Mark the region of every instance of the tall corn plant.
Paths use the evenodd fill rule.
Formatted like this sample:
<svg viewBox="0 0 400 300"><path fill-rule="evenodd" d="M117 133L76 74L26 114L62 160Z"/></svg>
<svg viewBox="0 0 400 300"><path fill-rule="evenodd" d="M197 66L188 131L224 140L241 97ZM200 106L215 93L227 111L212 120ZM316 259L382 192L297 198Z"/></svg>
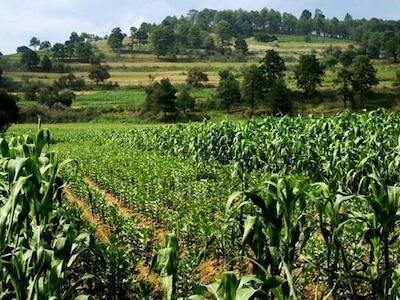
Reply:
<svg viewBox="0 0 400 300"><path fill-rule="evenodd" d="M167 300L177 300L177 285L178 273L179 251L179 246L177 237L173 232L167 236L165 247L159 250L153 259L151 270L157 271L161 277L161 283L164 294Z"/></svg>
<svg viewBox="0 0 400 300"><path fill-rule="evenodd" d="M46 130L39 130L33 138L27 136L14 138L7 142L4 138L0 140L1 155L0 166L0 180L2 195L0 211L0 281L2 293L2 298L31 299L71 299L78 295L80 283L86 276L76 281L71 281L71 267L89 242L89 235L79 233L72 224L68 224L61 214L61 206L63 182L58 172L65 162L60 163L55 153L45 151L50 141L50 133Z"/></svg>
<svg viewBox="0 0 400 300"><path fill-rule="evenodd" d="M319 229L325 243L327 251L326 269L328 280L328 284L331 289L331 293L335 299L336 297L336 292L342 281L348 282L353 297L357 297L356 290L352 280L351 263L348 259L342 238L342 234L346 224L352 221L352 219L348 212L344 211L343 206L346 202L354 198L353 196L345 196L332 194L327 184L320 183L315 186L317 186L317 193L318 197L317 202L317 209L319 217L318 224Z"/></svg>
<svg viewBox="0 0 400 300"><path fill-rule="evenodd" d="M391 290L394 283L393 275L395 274L393 262L390 261L390 247L399 239L400 233L397 226L400 219L400 187L394 186L384 186L379 178L375 173L364 178L360 184L361 189L363 185L368 186L369 194L362 198L370 207L373 212L364 214L357 212L353 213L354 218L364 224L363 241L369 244L369 263L366 270L367 275L370 279L373 298L384 299L395 299L396 295L391 294Z"/></svg>
<svg viewBox="0 0 400 300"><path fill-rule="evenodd" d="M242 240L243 249L251 249L248 255L253 263L255 275L264 282L263 289L270 297L281 299L296 298L292 272L296 267L301 241L305 242L309 237L311 230L307 223L305 211L306 207L307 184L290 176L282 178L275 176L268 182L264 192L265 198L261 197L259 192L251 192L243 193L242 202L237 207L248 213L244 223L244 228ZM236 205L232 200L228 205Z"/></svg>

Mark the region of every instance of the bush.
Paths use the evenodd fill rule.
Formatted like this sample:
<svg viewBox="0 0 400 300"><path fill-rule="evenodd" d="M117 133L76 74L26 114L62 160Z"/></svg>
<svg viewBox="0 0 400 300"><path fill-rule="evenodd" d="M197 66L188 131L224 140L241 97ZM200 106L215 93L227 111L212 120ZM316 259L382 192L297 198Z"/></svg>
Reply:
<svg viewBox="0 0 400 300"><path fill-rule="evenodd" d="M79 78L77 77L72 73L70 73L70 74L62 76L56 81L53 83L60 89L68 89L77 90L81 89L85 87L85 81L83 78Z"/></svg>
<svg viewBox="0 0 400 300"><path fill-rule="evenodd" d="M276 36L267 34L268 33L261 32L263 33L259 33L255 34L255 37L256 41L261 42L271 42L276 41L279 39Z"/></svg>
<svg viewBox="0 0 400 300"><path fill-rule="evenodd" d="M0 132L2 132L6 131L9 126L13 123L17 121L19 114L19 109L17 105L17 98L3 90L0 90Z"/></svg>
<svg viewBox="0 0 400 300"><path fill-rule="evenodd" d="M74 93L70 90L66 89L62 90L58 90L57 88L53 87L42 87L38 90L37 94L37 98L38 102L47 106L51 108L57 103L59 103L65 106L69 107L71 106L73 101L76 97Z"/></svg>
<svg viewBox="0 0 400 300"><path fill-rule="evenodd" d="M195 87L199 87L203 86L202 82L208 82L209 80L208 75L200 69L198 68L193 68L189 70L187 80L186 78L186 83L191 86Z"/></svg>

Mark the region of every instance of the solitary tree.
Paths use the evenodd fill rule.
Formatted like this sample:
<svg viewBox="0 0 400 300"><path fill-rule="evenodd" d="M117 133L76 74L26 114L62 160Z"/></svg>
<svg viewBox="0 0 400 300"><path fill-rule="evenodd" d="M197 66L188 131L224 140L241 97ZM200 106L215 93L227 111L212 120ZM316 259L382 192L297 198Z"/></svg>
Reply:
<svg viewBox="0 0 400 300"><path fill-rule="evenodd" d="M3 90L0 90L0 132L5 132L9 126L13 123L17 121L19 114L19 109L17 105L17 98Z"/></svg>
<svg viewBox="0 0 400 300"><path fill-rule="evenodd" d="M39 47L41 43L39 39L35 37L32 37L30 41L30 46L34 48L35 52L38 46Z"/></svg>
<svg viewBox="0 0 400 300"><path fill-rule="evenodd" d="M297 83L298 88L303 89L306 95L310 97L314 94L318 85L321 85L322 79L323 74L324 76L324 71L322 66L314 54L310 54L306 55L301 56L298 64L295 69L295 76Z"/></svg>
<svg viewBox="0 0 400 300"><path fill-rule="evenodd" d="M91 80L95 81L96 85L97 85L101 82L103 83L104 81L109 79L111 76L108 71L110 67L99 64L95 64L97 65L92 65L88 76Z"/></svg>
<svg viewBox="0 0 400 300"><path fill-rule="evenodd" d="M195 105L195 98L190 95L190 91L187 87L183 87L178 94L177 99L177 104L178 108L182 110L185 114L188 109L193 109Z"/></svg>
<svg viewBox="0 0 400 300"><path fill-rule="evenodd" d="M114 28L108 38L107 42L110 47L113 51L121 50L123 46L123 41L125 36L122 32L122 30L118 27L116 28Z"/></svg>
<svg viewBox="0 0 400 300"><path fill-rule="evenodd" d="M341 68L338 72L336 78L334 82L335 83L338 90L339 95L342 97L345 109L347 108L347 104L348 102L352 104L353 106L354 94L354 93L352 89L353 75L351 71L345 68Z"/></svg>
<svg viewBox="0 0 400 300"><path fill-rule="evenodd" d="M224 110L225 108L229 114L232 106L240 101L241 97L240 90L240 86L239 82L235 77L230 71L225 70L219 73L220 79L219 85L216 91L216 98L220 101L220 105Z"/></svg>
<svg viewBox="0 0 400 300"><path fill-rule="evenodd" d="M263 74L265 82L264 88L268 91L272 88L272 86L276 80L284 77L284 71L286 70L285 63L283 59L279 54L279 53L274 50L267 50L265 57L261 60L261 64L260 69Z"/></svg>
<svg viewBox="0 0 400 300"><path fill-rule="evenodd" d="M147 94L145 103L146 109L151 111L160 112L160 111L164 112L164 119L167 123L167 113L171 113L176 112L177 105L176 100L176 95L177 91L175 87L171 83L169 79L163 79L158 82L154 82L153 85L147 88L146 93Z"/></svg>
<svg viewBox="0 0 400 300"><path fill-rule="evenodd" d="M371 91L372 87L380 83L376 76L377 71L373 66L370 60L367 56L363 55L358 55L354 60L352 68L353 78L353 87L355 91L359 93L362 106L365 97L367 93Z"/></svg>
<svg viewBox="0 0 400 300"><path fill-rule="evenodd" d="M243 101L249 105L251 110L251 115L254 115L254 110L257 104L257 103L261 102L265 99L264 86L265 81L263 72L259 67L255 65L251 65L251 66L244 70L243 74L242 91L242 97Z"/></svg>
<svg viewBox="0 0 400 300"><path fill-rule="evenodd" d="M190 69L188 73L188 76L186 80L186 83L191 86L196 87L201 87L203 84L203 82L208 82L209 80L207 73L204 72L200 69L195 67L191 69Z"/></svg>

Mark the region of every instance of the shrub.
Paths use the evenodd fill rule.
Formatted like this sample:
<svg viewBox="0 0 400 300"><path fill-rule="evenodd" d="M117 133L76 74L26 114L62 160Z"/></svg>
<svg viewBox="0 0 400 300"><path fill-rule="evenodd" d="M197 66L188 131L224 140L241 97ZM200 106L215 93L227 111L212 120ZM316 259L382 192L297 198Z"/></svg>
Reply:
<svg viewBox="0 0 400 300"><path fill-rule="evenodd" d="M19 114L19 109L17 105L17 99L14 95L9 94L3 90L0 90L0 132L4 132L10 125L11 124L17 121Z"/></svg>

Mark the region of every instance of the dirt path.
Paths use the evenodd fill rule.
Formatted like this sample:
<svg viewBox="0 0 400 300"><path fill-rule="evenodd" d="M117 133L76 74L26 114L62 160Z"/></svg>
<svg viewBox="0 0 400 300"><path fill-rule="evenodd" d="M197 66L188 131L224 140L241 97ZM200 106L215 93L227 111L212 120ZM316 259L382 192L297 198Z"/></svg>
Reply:
<svg viewBox="0 0 400 300"><path fill-rule="evenodd" d="M99 186L93 179L89 177L85 177L84 180L90 189L95 190L102 194L107 204L116 206L120 215L125 219L127 219L132 216L136 217L139 221L139 225L144 228L156 228L156 233L154 236L154 240L160 244L164 244L166 237L169 233L167 229L151 220L133 209L129 208L118 198L110 193L106 190Z"/></svg>
<svg viewBox="0 0 400 300"><path fill-rule="evenodd" d="M68 187L64 187L64 193L68 202L71 204L76 206L82 210L82 219L91 223L95 226L96 230L96 235L101 242L105 243L109 243L109 237L111 230L109 226L100 220L97 216L93 215L89 206L83 200L76 197Z"/></svg>

